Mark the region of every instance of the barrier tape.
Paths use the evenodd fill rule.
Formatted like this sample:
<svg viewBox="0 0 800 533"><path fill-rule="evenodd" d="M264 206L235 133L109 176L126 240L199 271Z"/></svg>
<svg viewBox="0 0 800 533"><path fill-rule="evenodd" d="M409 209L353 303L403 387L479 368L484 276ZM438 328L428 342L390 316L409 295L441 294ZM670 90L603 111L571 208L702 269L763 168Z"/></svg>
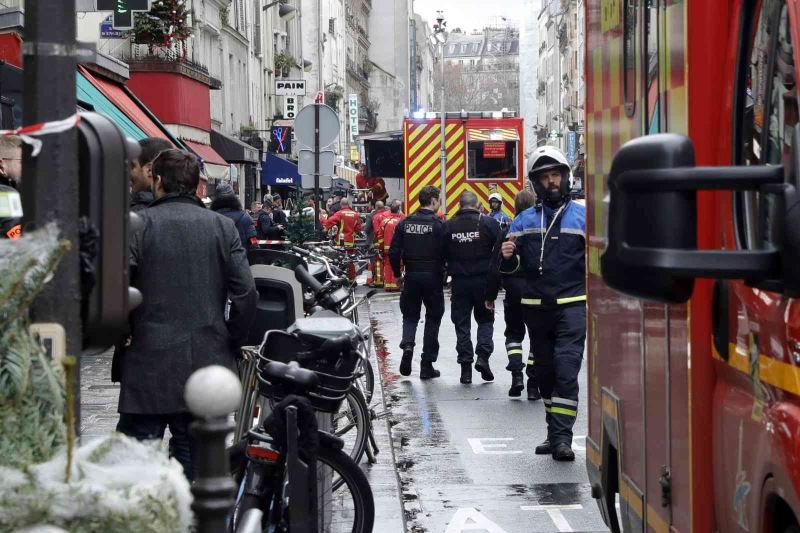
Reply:
<svg viewBox="0 0 800 533"><path fill-rule="evenodd" d="M42 141L33 137L56 133L60 133L75 127L80 120L80 115L76 113L71 116L61 120L45 122L22 127L14 129L0 130L0 136L19 136L21 140L32 147L32 156L35 157L40 153L42 145Z"/></svg>
<svg viewBox="0 0 800 533"><path fill-rule="evenodd" d="M277 240L259 240L258 243L260 245L274 245L291 244L291 241Z"/></svg>

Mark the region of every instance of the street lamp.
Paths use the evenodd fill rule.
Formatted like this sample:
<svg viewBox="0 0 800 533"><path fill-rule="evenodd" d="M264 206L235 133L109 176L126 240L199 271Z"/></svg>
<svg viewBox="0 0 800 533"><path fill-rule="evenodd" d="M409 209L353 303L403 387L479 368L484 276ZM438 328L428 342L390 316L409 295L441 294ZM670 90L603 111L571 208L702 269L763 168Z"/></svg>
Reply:
<svg viewBox="0 0 800 533"><path fill-rule="evenodd" d="M437 23L434 25L433 42L439 44L440 48L441 78L441 153L440 157L441 161L441 196L444 207L444 213L447 217L446 175L446 169L447 159L445 133L446 128L445 119L446 112L445 101L445 79L444 56L444 49L447 38L446 27L447 23L444 18L443 11L440 10L436 19Z"/></svg>
<svg viewBox="0 0 800 533"><path fill-rule="evenodd" d="M289 21L295 18L297 11L296 7L285 3L284 0L277 0L265 5L261 10L266 10L279 4L279 18L285 21Z"/></svg>

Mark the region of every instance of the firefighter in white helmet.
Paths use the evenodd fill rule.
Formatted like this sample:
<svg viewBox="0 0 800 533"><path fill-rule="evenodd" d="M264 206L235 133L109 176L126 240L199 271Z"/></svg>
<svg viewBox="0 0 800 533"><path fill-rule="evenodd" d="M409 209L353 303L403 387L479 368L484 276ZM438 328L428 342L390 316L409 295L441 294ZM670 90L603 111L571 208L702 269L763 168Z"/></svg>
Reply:
<svg viewBox="0 0 800 533"><path fill-rule="evenodd" d="M540 202L535 208L526 210L514 220L501 250L502 256L501 271L506 273L523 272L526 277L522 295L523 315L531 336L535 375L546 410L548 438L536 448L536 454L551 454L556 461L573 461L574 455L571 446L578 405L578 375L581 367L586 333L585 244L585 206L570 200L571 171L565 155L554 147L539 147L530 159L528 177Z"/></svg>
<svg viewBox="0 0 800 533"><path fill-rule="evenodd" d="M505 229L511 223L511 219L503 212L503 196L498 192L494 192L489 195L488 200L490 208L489 216L494 219L500 224L501 228Z"/></svg>

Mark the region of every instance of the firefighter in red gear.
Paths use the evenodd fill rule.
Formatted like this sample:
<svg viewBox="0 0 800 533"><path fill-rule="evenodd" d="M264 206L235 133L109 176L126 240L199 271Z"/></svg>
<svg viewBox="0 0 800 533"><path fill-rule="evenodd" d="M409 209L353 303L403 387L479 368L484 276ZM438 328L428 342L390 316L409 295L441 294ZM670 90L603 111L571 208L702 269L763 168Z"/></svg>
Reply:
<svg viewBox="0 0 800 533"><path fill-rule="evenodd" d="M336 244L345 248L350 254L355 248L355 234L363 229L360 215L351 208L350 202L350 198L342 198L340 202L341 209L332 215L325 221L324 226L326 230L336 226L338 230L336 237ZM351 282L355 281L355 265L351 265L348 269L348 276Z"/></svg>
<svg viewBox="0 0 800 533"><path fill-rule="evenodd" d="M373 275L374 277L374 287L379 288L384 287L384 273L387 263L384 263L384 245L382 229L384 221L390 213L390 209L384 206L382 201L377 201L376 206L381 205L373 215L371 220L374 236L374 246L378 253L375 258Z"/></svg>
<svg viewBox="0 0 800 533"><path fill-rule="evenodd" d="M383 275L384 279L384 286L387 292L394 292L400 289L396 278L390 264L388 255L396 229L400 223L405 217L401 211L402 204L400 200L394 200L391 205L389 213L383 218L379 233L378 234L383 247L382 251L384 258L384 271Z"/></svg>

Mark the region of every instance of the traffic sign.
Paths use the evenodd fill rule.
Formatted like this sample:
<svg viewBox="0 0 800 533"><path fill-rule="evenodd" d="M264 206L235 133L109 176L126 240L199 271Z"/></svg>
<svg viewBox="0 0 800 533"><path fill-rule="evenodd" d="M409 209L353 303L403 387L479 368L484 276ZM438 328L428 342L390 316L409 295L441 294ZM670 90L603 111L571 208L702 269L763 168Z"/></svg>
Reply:
<svg viewBox="0 0 800 533"><path fill-rule="evenodd" d="M315 152L311 149L300 149L298 157L298 173L302 175L313 175L318 172L315 169ZM322 176L332 176L334 173L335 159L335 152L332 150L324 150L319 152L319 167L318 174Z"/></svg>
<svg viewBox="0 0 800 533"><path fill-rule="evenodd" d="M320 149L327 147L337 139L340 129L340 125L338 117L333 109L323 104L311 104L302 108L295 118L295 136L299 143L307 147L315 147L315 108L319 108L319 138L318 145Z"/></svg>

